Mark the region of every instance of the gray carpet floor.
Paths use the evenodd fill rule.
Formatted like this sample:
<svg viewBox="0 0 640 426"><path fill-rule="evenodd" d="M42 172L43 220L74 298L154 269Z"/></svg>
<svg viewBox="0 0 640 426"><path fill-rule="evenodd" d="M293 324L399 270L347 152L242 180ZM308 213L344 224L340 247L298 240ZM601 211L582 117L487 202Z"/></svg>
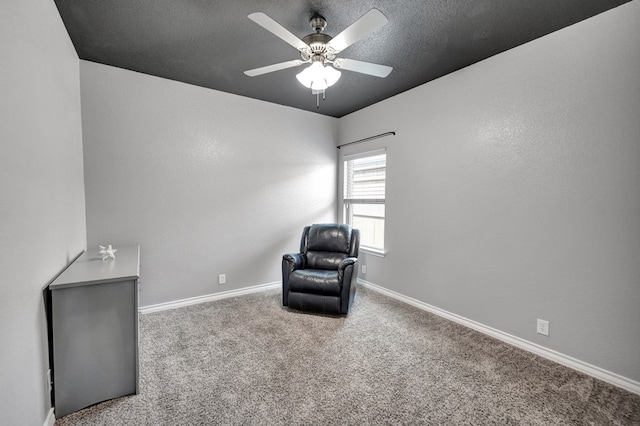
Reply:
<svg viewBox="0 0 640 426"><path fill-rule="evenodd" d="M273 290L140 316L140 394L108 401L58 419L55 425L322 425L409 424L586 425L640 425L640 397L459 325L359 286L352 310L346 318L298 313L281 307L281 292Z"/></svg>

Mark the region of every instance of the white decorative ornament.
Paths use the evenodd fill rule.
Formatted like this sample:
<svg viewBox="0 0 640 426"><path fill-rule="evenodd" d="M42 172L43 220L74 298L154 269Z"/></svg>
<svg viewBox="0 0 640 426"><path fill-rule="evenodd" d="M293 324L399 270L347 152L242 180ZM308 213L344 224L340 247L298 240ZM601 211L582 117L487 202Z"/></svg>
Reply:
<svg viewBox="0 0 640 426"><path fill-rule="evenodd" d="M99 246L100 250L99 253L102 257L102 261L109 259L115 259L115 252L118 250L113 248L111 244L106 247L101 245Z"/></svg>

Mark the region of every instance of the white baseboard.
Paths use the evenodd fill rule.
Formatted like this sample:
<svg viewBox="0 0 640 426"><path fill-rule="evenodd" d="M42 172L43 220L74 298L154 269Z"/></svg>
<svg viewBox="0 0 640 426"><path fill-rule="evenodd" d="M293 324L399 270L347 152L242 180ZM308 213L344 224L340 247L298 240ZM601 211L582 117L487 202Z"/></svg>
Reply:
<svg viewBox="0 0 640 426"><path fill-rule="evenodd" d="M588 375L624 389L630 392L640 395L640 382L633 380L566 355L496 329L409 297L364 280L358 279L359 283L365 287L390 297L465 326L527 351L538 355Z"/></svg>
<svg viewBox="0 0 640 426"><path fill-rule="evenodd" d="M54 408L51 408L48 413L43 426L54 426L56 418L55 420L55 417Z"/></svg>
<svg viewBox="0 0 640 426"><path fill-rule="evenodd" d="M232 290L200 296L184 299L169 302L139 307L139 313L144 314L183 307L191 305L213 301L267 290L281 287L282 283L280 282L273 282L244 288L240 289Z"/></svg>

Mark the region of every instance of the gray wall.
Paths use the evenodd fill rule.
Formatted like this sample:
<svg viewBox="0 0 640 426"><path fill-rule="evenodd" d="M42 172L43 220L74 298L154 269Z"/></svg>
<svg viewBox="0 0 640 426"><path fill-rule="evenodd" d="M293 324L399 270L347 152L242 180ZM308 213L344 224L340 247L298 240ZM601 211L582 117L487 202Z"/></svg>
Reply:
<svg viewBox="0 0 640 426"><path fill-rule="evenodd" d="M394 138L377 142L388 147L387 231L388 255L384 258L363 256L368 268L365 280L635 380L640 381L640 160L640 48L640 2L635 1L345 117L339 121L339 140L345 142L392 130L398 131ZM536 335L536 317L550 321L550 337Z"/></svg>
<svg viewBox="0 0 640 426"><path fill-rule="evenodd" d="M81 75L88 246L91 251L99 244L141 244L141 307L281 280L281 257L284 252L298 251L300 235L305 224L336 220L336 159L337 119L89 62L81 61ZM227 274L227 285L218 285L219 273Z"/></svg>
<svg viewBox="0 0 640 426"><path fill-rule="evenodd" d="M361 146L388 145L389 176L387 258L363 256L369 281L636 380L640 380L640 309L640 226L640 126L637 115L640 110L639 49L640 3L636 1L508 52L339 120L94 64L79 62L52 1L13 0L3 3L0 19L0 88L0 291L0 410L4 424L42 425L50 407L44 376L48 367L42 289L85 245L87 228L91 250L99 243L140 243L143 248L143 306L279 280L279 255L297 249L299 232L305 223L335 220L336 155L334 145L338 125L343 142L390 130L399 132L395 138ZM79 78L82 84L88 224L86 229ZM551 337L535 335L535 317L551 320ZM228 273L228 285L216 285L217 273Z"/></svg>
<svg viewBox="0 0 640 426"><path fill-rule="evenodd" d="M79 62L53 1L13 0L3 1L0 16L0 139L0 423L10 425L42 425L50 408L46 379L48 364L45 315L42 290L85 246L85 225L79 73Z"/></svg>

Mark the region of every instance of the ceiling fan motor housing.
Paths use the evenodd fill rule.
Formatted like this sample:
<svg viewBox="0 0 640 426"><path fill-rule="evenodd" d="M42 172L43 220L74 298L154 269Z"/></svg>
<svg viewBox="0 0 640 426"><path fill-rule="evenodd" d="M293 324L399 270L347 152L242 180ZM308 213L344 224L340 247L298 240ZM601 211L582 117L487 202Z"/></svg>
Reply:
<svg viewBox="0 0 640 426"><path fill-rule="evenodd" d="M311 52L301 52L301 56L305 61L320 62L324 63L327 59L332 61L335 57L335 54L328 49L327 45L332 38L331 36L322 33L327 24L326 19L320 14L316 13L311 19L309 23L315 32L304 37L302 41L309 46Z"/></svg>
<svg viewBox="0 0 640 426"><path fill-rule="evenodd" d="M322 60L327 59L332 60L335 56L327 47L327 43L333 38L327 34L319 33L313 33L304 37L302 41L309 46L311 54L309 54L306 52L302 52L301 55L305 61L311 59L312 61L321 60L319 59L314 59L314 57L322 57Z"/></svg>

